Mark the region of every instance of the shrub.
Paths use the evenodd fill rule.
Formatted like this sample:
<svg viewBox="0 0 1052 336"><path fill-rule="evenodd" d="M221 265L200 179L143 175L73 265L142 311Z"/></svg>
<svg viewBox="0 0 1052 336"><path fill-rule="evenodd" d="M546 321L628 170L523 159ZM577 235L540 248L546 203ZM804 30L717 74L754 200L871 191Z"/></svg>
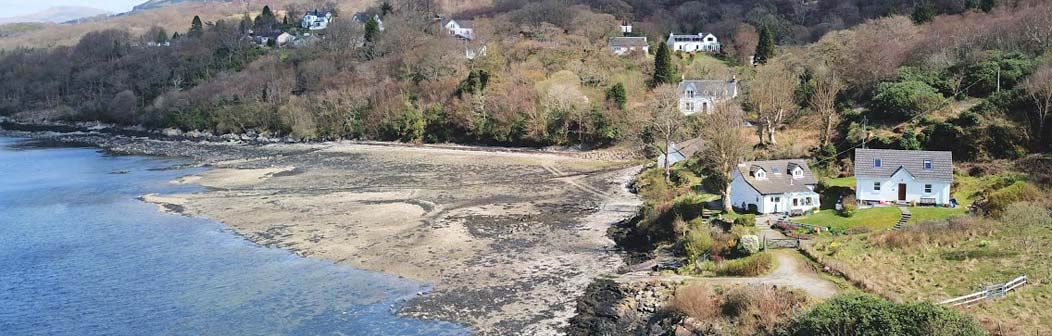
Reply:
<svg viewBox="0 0 1052 336"><path fill-rule="evenodd" d="M791 335L841 335L848 333L855 335L982 335L987 334L974 319L955 310L930 303L897 304L866 294L847 294L838 296L815 307L795 320L790 327Z"/></svg>
<svg viewBox="0 0 1052 336"><path fill-rule="evenodd" d="M760 238L755 235L744 235L739 238L738 249L741 253L748 255L752 255L758 253L761 247Z"/></svg>
<svg viewBox="0 0 1052 336"><path fill-rule="evenodd" d="M960 216L944 221L928 221L908 226L904 230L884 232L870 236L868 240L875 246L887 248L903 248L919 246L930 244L944 244L953 243L991 231L996 226L991 221L978 217Z"/></svg>
<svg viewBox="0 0 1052 336"><path fill-rule="evenodd" d="M703 283L696 283L678 288L671 300L670 305L671 310L676 311L693 318L704 321L713 319L719 316L720 312L720 305L719 298L710 286Z"/></svg>
<svg viewBox="0 0 1052 336"><path fill-rule="evenodd" d="M774 264L773 257L768 253L760 253L748 257L729 261L725 263L717 270L717 274L721 276L760 276L770 271Z"/></svg>
<svg viewBox="0 0 1052 336"><path fill-rule="evenodd" d="M705 254L710 252L715 243L715 241L709 231L705 230L694 229L687 234L683 241L683 245L688 263L694 264Z"/></svg>
<svg viewBox="0 0 1052 336"><path fill-rule="evenodd" d="M1008 225L1028 227L1029 226L1052 228L1052 213L1046 208L1035 203L1027 202L1020 202L1009 205L1002 215L1002 221Z"/></svg>
<svg viewBox="0 0 1052 336"><path fill-rule="evenodd" d="M727 317L738 320L737 327L739 334L747 335L760 334L769 334L777 330L779 326L786 323L801 310L809 302L807 296L799 292L780 289L773 287L765 287L742 286L730 289L725 293L721 307L722 313Z"/></svg>
<svg viewBox="0 0 1052 336"><path fill-rule="evenodd" d="M874 118L897 121L905 120L936 108L943 97L932 87L924 82L913 80L881 83L871 101L870 109L880 114L874 114Z"/></svg>
<svg viewBox="0 0 1052 336"><path fill-rule="evenodd" d="M680 197L675 200L674 209L679 216L685 220L691 220L700 217L704 209L704 199L699 195L693 194L689 194Z"/></svg>
<svg viewBox="0 0 1052 336"><path fill-rule="evenodd" d="M846 198L841 208L838 213L840 216L849 218L853 216L857 210L858 206L855 202L848 202Z"/></svg>
<svg viewBox="0 0 1052 336"><path fill-rule="evenodd" d="M1042 193L1038 188L1024 181L1017 181L1008 186L995 191L983 191L987 194L985 198L978 202L976 202L978 207L985 213L991 216L996 217L1001 216L1005 209L1010 205L1017 202L1030 201L1038 201L1043 198ZM993 186L992 189L997 189L997 186Z"/></svg>
<svg viewBox="0 0 1052 336"><path fill-rule="evenodd" d="M751 214L747 214L734 219L733 223L734 225L749 226L756 226L756 215Z"/></svg>

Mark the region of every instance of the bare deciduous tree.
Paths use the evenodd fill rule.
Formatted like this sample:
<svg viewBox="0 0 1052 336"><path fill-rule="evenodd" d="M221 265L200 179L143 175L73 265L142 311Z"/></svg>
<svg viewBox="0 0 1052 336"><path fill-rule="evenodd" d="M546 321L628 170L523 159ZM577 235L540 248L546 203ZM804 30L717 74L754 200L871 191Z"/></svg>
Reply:
<svg viewBox="0 0 1052 336"><path fill-rule="evenodd" d="M836 98L845 86L838 76L832 71L827 70L816 74L814 90L809 102L811 109L821 116L823 125L820 141L820 145L824 146L828 144L833 132L833 128L839 116L839 112L836 108Z"/></svg>
<svg viewBox="0 0 1052 336"><path fill-rule="evenodd" d="M1026 114L1026 119L1033 133L1032 140L1037 142L1042 149L1048 149L1049 144L1048 137L1049 133L1048 124L1052 115L1052 65L1046 65L1040 67L1037 71L1024 81L1023 86L1029 96L1033 101L1035 105L1035 110Z"/></svg>
<svg viewBox="0 0 1052 336"><path fill-rule="evenodd" d="M717 174L711 178L717 178L721 187L720 192L723 198L724 211L731 212L730 191L731 174L736 165L749 155L751 149L743 134L742 124L744 119L743 113L736 104L725 103L717 105L714 112L706 117L706 121L702 128L703 148L700 154L703 162Z"/></svg>
<svg viewBox="0 0 1052 336"><path fill-rule="evenodd" d="M680 112L678 107L679 97L676 86L666 84L655 89L648 105L651 110L651 117L648 121L648 125L654 136L650 144L653 147L663 155L664 159L662 163L665 173L666 182L670 181L670 173L669 148L677 137L681 136L686 127L686 117Z"/></svg>
<svg viewBox="0 0 1052 336"><path fill-rule="evenodd" d="M733 41L732 43L736 58L739 64L746 65L751 65L751 60L755 53L756 47L759 41L759 36L755 28L751 25L742 23L737 28L734 34Z"/></svg>
<svg viewBox="0 0 1052 336"><path fill-rule="evenodd" d="M761 144L776 144L775 131L785 122L786 118L797 110L794 98L795 91L799 84L798 76L781 60L773 60L767 64L760 67L748 90L747 101L758 122L757 134ZM763 137L766 132L766 139Z"/></svg>

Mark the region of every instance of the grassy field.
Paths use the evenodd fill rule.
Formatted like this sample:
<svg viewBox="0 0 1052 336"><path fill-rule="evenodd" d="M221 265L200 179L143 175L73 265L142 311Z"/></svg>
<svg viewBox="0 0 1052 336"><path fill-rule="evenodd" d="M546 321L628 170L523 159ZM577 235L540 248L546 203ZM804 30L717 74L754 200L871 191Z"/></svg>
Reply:
<svg viewBox="0 0 1052 336"><path fill-rule="evenodd" d="M796 222L815 225L823 227L831 227L835 230L846 230L851 228L862 227L866 228L872 231L887 229L893 227L900 217L901 213L896 207L876 207L878 208L858 209L852 217L843 217L838 215L836 211L832 210L825 210L794 220Z"/></svg>
<svg viewBox="0 0 1052 336"><path fill-rule="evenodd" d="M985 284L1003 283L1021 275L1028 275L1032 283L1002 299L962 308L991 329L998 328L998 321L1008 335L1032 335L1039 330L1044 334L1052 332L1052 310L1044 309L1052 299L1052 256L1046 248L1052 245L1052 227L1028 226L1015 226L994 222L970 230L949 233L900 231L866 235L821 237L814 241L814 250L829 264L846 271L850 278L863 280L872 291L903 301L939 301L972 293ZM894 243L911 234L909 243Z"/></svg>
<svg viewBox="0 0 1052 336"><path fill-rule="evenodd" d="M825 185L832 187L840 187L855 188L856 184L856 176L847 176L849 177L834 178L825 180Z"/></svg>
<svg viewBox="0 0 1052 336"><path fill-rule="evenodd" d="M909 209L912 215L909 224L913 224L936 220L943 220L953 216L965 215L968 209L964 207L950 208L918 207L914 207Z"/></svg>

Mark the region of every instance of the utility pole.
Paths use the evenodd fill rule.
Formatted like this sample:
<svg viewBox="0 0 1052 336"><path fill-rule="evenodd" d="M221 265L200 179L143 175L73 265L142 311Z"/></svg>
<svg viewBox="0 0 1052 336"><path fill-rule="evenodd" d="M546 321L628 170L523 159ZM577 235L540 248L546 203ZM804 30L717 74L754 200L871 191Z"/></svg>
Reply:
<svg viewBox="0 0 1052 336"><path fill-rule="evenodd" d="M997 82L996 91L998 94L1001 90L1001 72L1000 65L998 65L997 74Z"/></svg>
<svg viewBox="0 0 1052 336"><path fill-rule="evenodd" d="M862 149L866 149L866 143L868 139L869 135L868 126L868 119L867 117L863 117L863 134L862 145Z"/></svg>

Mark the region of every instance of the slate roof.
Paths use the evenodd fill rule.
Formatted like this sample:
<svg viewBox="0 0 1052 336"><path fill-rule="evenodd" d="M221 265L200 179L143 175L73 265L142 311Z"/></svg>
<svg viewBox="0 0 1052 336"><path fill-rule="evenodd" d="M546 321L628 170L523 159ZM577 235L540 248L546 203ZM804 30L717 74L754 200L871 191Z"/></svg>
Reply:
<svg viewBox="0 0 1052 336"><path fill-rule="evenodd" d="M675 42L704 42L704 38L711 34L709 33L703 32L695 35L693 34L670 34L670 38Z"/></svg>
<svg viewBox="0 0 1052 336"><path fill-rule="evenodd" d="M738 164L738 171L742 173L744 180L761 194L780 194L790 192L808 192L812 191L806 186L817 184L818 180L810 170L805 160L799 159L787 160L749 161ZM803 177L799 178L792 178L791 169L799 166L803 171ZM754 178L754 173L759 170L764 170L767 178L761 179Z"/></svg>
<svg viewBox="0 0 1052 336"><path fill-rule="evenodd" d="M726 98L731 98L735 97L737 90L737 80L682 80L679 85L679 95L686 97L687 89L691 87L695 88L695 96L705 97Z"/></svg>
<svg viewBox="0 0 1052 336"><path fill-rule="evenodd" d="M647 37L611 37L609 41L609 47L643 47L647 46Z"/></svg>
<svg viewBox="0 0 1052 336"><path fill-rule="evenodd" d="M953 182L953 169L952 152L946 151L921 151L874 149L855 149L854 174L859 177L878 178L888 178L895 174L900 168L904 169L917 179L948 182ZM924 169L924 160L932 160L932 169L928 170ZM875 167L876 159L881 159L881 167Z"/></svg>
<svg viewBox="0 0 1052 336"><path fill-rule="evenodd" d="M311 15L319 17L325 17L332 12L329 11L321 10L314 9L316 10L308 10L305 15Z"/></svg>

